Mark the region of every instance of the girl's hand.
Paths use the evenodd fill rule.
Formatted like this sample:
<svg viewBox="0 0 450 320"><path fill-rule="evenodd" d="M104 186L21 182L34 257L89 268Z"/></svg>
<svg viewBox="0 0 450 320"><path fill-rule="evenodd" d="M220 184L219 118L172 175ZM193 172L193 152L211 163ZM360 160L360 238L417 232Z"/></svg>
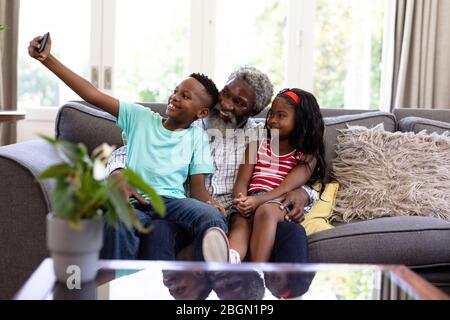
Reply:
<svg viewBox="0 0 450 320"><path fill-rule="evenodd" d="M244 202L250 197L246 196L245 196L241 193L239 193L237 197L238 198L233 199L232 203L241 216L245 218L249 218L253 213L254 211L251 210L244 207Z"/></svg>
<svg viewBox="0 0 450 320"><path fill-rule="evenodd" d="M232 204L236 206L240 203L241 203L241 202L244 197L245 196L241 193L240 192L236 198L232 200Z"/></svg>
<svg viewBox="0 0 450 320"><path fill-rule="evenodd" d="M249 215L243 210L241 206L242 202L246 197L241 193L239 193L237 197L234 199L233 199L232 203L238 212L244 217L248 217Z"/></svg>
<svg viewBox="0 0 450 320"><path fill-rule="evenodd" d="M255 212L257 208L261 205L261 202L258 196L245 196L238 199L240 200L236 207L237 207L238 211L245 216L248 216Z"/></svg>
<svg viewBox="0 0 450 320"><path fill-rule="evenodd" d="M43 52L39 53L38 50L40 46L40 41L42 38L42 36L35 37L32 41L30 41L28 49L28 52L31 57L36 59L42 62L45 61L50 54L51 48L51 39L50 35L49 35L45 48Z"/></svg>
<svg viewBox="0 0 450 320"><path fill-rule="evenodd" d="M224 207L217 201L213 199L208 201L207 202L207 203L213 206L219 210L224 217L227 217L228 215L228 214Z"/></svg>

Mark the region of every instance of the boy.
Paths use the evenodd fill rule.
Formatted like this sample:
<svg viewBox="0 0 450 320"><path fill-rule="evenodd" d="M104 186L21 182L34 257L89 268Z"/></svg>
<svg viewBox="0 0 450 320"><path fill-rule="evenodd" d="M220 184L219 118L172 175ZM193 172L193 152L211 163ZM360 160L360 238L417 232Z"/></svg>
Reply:
<svg viewBox="0 0 450 320"><path fill-rule="evenodd" d="M164 119L158 114L149 109L135 104L122 102L101 92L90 83L73 72L51 55L51 38L49 37L44 50L39 54L41 37L36 37L30 43L28 50L30 56L40 61L83 99L116 117L118 126L124 130L128 139L127 166L140 175L148 184L152 185L165 202L167 214L166 219L177 223L182 226L195 241L195 260L203 260L202 241L206 229L217 227L227 231L226 220L219 210L205 202L215 203L206 190L204 182L205 176L212 173L214 169L210 155L208 138L202 129L191 126L192 122L207 116L210 109L217 103L218 91L214 83L204 75L194 74L180 83L169 98L166 112L168 119ZM136 259L139 246L139 236L134 232L127 232L122 224L118 229L110 228L105 230L105 242L101 258ZM150 206L136 208L136 213L144 226L150 225L155 215ZM192 184L196 186L191 192L192 199L186 199L183 185L189 175Z"/></svg>

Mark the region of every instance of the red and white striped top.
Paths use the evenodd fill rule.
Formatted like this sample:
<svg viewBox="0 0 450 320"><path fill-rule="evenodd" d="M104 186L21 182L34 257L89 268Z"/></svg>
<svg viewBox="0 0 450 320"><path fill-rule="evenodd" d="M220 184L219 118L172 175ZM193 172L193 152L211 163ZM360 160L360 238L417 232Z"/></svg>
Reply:
<svg viewBox="0 0 450 320"><path fill-rule="evenodd" d="M280 156L274 154L271 148L271 143L270 139L266 139L260 143L257 154L256 162L248 192L249 193L260 191L270 191L279 186L284 179L288 174L300 161L303 155L300 151L294 150L288 154Z"/></svg>

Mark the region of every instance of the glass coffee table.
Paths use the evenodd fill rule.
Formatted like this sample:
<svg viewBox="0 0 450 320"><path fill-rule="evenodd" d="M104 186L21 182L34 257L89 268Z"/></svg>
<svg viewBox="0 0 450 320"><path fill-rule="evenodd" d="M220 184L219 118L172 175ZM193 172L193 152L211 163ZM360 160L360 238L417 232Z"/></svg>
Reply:
<svg viewBox="0 0 450 320"><path fill-rule="evenodd" d="M277 300L281 299L326 300L448 300L448 296L406 267L391 265L306 264L258 264L248 263L236 265L215 263L189 262L99 260L99 271L95 281L81 284L79 288L73 278L66 283L57 283L53 271L53 262L51 258L46 258L16 295L14 299L65 300L204 300Z"/></svg>

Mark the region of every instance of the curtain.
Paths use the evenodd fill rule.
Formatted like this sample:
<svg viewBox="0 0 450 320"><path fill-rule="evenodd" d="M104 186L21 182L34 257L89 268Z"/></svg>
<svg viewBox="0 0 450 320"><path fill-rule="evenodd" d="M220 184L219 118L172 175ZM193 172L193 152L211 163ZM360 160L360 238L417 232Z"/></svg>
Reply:
<svg viewBox="0 0 450 320"><path fill-rule="evenodd" d="M18 38L19 16L19 10L20 0L0 0L0 24L6 26L6 30L0 32L0 111L13 110L17 110L17 56ZM2 123L0 126L0 145L16 143L16 123Z"/></svg>
<svg viewBox="0 0 450 320"><path fill-rule="evenodd" d="M395 7L395 21L393 25L394 38L392 52L392 72L386 70L388 74L391 73L391 78L386 81L392 81L390 100L390 108L443 108L450 109L450 61L449 51L450 47L450 38L447 33L450 28L450 1L446 0L396 0Z"/></svg>

